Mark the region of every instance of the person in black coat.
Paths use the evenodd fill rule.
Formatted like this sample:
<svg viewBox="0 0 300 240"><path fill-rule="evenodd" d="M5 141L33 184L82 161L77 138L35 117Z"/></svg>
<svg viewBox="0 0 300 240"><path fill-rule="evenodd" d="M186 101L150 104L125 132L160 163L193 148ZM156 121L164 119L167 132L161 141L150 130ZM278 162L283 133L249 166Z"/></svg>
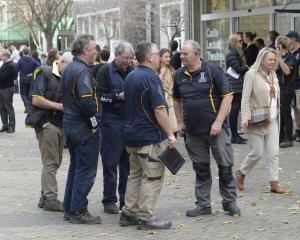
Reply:
<svg viewBox="0 0 300 240"><path fill-rule="evenodd" d="M4 132L11 133L15 132L15 114L13 105L14 83L15 78L16 80L17 72L16 66L11 57L11 53L7 50L0 50L0 58L3 62L3 64L0 68L0 114L3 126L0 130L0 132Z"/></svg>
<svg viewBox="0 0 300 240"><path fill-rule="evenodd" d="M291 40L285 36L278 36L275 42L275 46L278 53L278 67L276 73L278 78L280 89L280 139L280 147L282 148L293 147L293 121L291 111L292 100L295 95L295 88L294 83L297 78L298 65L295 57L289 50L292 44Z"/></svg>
<svg viewBox="0 0 300 240"><path fill-rule="evenodd" d="M246 50L245 48L244 53L246 61L246 62L249 67L253 65L253 64L256 60L259 50L257 46L254 41L256 34L251 32L245 32L245 34L244 39L247 45Z"/></svg>
<svg viewBox="0 0 300 240"><path fill-rule="evenodd" d="M178 42L174 40L173 40L170 45L171 51L171 66L176 70L180 68L182 64L181 61L180 54L177 50L178 46Z"/></svg>
<svg viewBox="0 0 300 240"><path fill-rule="evenodd" d="M276 39L279 35L279 33L273 30L271 32L270 30L267 37L267 41L268 40L270 44L269 43L268 47L275 49L275 43Z"/></svg>
<svg viewBox="0 0 300 240"><path fill-rule="evenodd" d="M240 35L234 34L229 37L229 42L228 51L226 55L226 65L228 77L231 83L234 94L230 113L229 118L232 135L231 142L238 144L245 144L246 140L239 135L237 131L238 123L238 117L241 106L242 91L244 75L249 69L246 63L245 57L242 50L242 43Z"/></svg>

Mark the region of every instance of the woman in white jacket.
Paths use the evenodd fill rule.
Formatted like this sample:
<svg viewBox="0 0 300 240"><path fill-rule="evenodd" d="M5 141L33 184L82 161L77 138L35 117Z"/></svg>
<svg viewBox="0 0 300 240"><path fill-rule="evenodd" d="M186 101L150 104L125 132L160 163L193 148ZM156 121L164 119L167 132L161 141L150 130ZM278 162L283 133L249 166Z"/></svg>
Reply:
<svg viewBox="0 0 300 240"><path fill-rule="evenodd" d="M280 90L277 77L275 71L278 62L278 58L275 50L270 48L263 48L259 53L257 59L245 76L243 88L241 108L241 117L242 115L241 127L247 130L250 148L250 152L245 159L236 174L237 185L240 190L244 189L245 176L251 171L262 157L265 149L268 162L269 174L269 179L271 186L271 192L278 193L284 193L284 189L278 184L279 162L279 115L280 111L279 107ZM269 119L266 124L258 123L250 123L253 118L254 110L262 110L265 109L269 114Z"/></svg>

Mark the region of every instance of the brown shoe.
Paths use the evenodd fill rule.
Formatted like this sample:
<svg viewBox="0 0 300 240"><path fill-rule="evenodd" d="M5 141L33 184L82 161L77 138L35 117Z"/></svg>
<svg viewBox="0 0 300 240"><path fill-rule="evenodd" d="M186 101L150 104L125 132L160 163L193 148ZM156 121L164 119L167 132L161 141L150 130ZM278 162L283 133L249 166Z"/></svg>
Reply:
<svg viewBox="0 0 300 240"><path fill-rule="evenodd" d="M271 192L279 194L281 194L285 193L285 191L278 183L278 181L272 181L270 182L271 186Z"/></svg>
<svg viewBox="0 0 300 240"><path fill-rule="evenodd" d="M237 170L236 173L236 183L239 190L242 191L244 190L244 186L245 176L240 170Z"/></svg>

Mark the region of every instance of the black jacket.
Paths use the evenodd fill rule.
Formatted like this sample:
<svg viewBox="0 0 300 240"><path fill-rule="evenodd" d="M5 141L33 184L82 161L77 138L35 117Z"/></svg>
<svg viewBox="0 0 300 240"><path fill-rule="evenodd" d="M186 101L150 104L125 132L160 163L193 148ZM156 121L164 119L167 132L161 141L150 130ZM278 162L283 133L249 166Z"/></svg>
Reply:
<svg viewBox="0 0 300 240"><path fill-rule="evenodd" d="M18 79L17 78L17 69L15 64L12 60L3 64L0 69L0 89L5 89L14 86L14 80Z"/></svg>
<svg viewBox="0 0 300 240"><path fill-rule="evenodd" d="M181 62L180 53L178 52L176 53L175 54L171 56L171 66L176 70L180 68L181 66Z"/></svg>
<svg viewBox="0 0 300 240"><path fill-rule="evenodd" d="M229 75L228 76L229 80L231 83L232 89L234 92L235 93L242 93L243 83L245 73L247 72L249 68L248 67L243 61L242 59L236 51L235 49L229 48L229 49L226 55L226 69L228 69L230 67L238 74L240 75L238 79L236 79L233 77Z"/></svg>
<svg viewBox="0 0 300 240"><path fill-rule="evenodd" d="M249 67L253 65L256 60L257 56L259 52L259 50L257 46L255 46L257 45L253 43L249 45L248 45L244 51L245 56L246 60L246 62Z"/></svg>

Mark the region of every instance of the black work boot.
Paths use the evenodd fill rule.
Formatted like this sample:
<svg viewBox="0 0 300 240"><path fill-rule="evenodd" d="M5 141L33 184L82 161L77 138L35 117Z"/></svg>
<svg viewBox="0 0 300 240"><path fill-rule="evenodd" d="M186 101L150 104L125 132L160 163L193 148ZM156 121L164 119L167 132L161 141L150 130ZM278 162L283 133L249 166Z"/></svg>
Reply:
<svg viewBox="0 0 300 240"><path fill-rule="evenodd" d="M4 132L8 131L8 127L4 127L4 125L0 130L0 132Z"/></svg>
<svg viewBox="0 0 300 240"><path fill-rule="evenodd" d="M293 146L293 142L291 141L284 141L280 143L280 148L285 148L292 147Z"/></svg>
<svg viewBox="0 0 300 240"><path fill-rule="evenodd" d="M115 206L117 205L113 203L111 204L105 204L104 207L104 212L108 214L119 214L119 210L117 206Z"/></svg>
<svg viewBox="0 0 300 240"><path fill-rule="evenodd" d="M120 226L124 227L126 226L130 226L137 225L139 222L137 217L135 217L129 216L122 212L120 218L119 222Z"/></svg>
<svg viewBox="0 0 300 240"><path fill-rule="evenodd" d="M63 218L65 221L69 221L71 214L69 211L65 211Z"/></svg>
<svg viewBox="0 0 300 240"><path fill-rule="evenodd" d="M241 211L237 206L235 202L232 202L228 203L222 203L223 207L223 210L227 212L228 212L229 215L234 216L241 216Z"/></svg>
<svg viewBox="0 0 300 240"><path fill-rule="evenodd" d="M44 208L44 206L46 202L46 200L47 200L45 196L41 196L38 203L38 207L40 208Z"/></svg>
<svg viewBox="0 0 300 240"><path fill-rule="evenodd" d="M186 212L186 216L191 217L195 217L197 216L210 214L212 213L211 208L212 207L208 207L196 206L195 208L187 210Z"/></svg>
<svg viewBox="0 0 300 240"><path fill-rule="evenodd" d="M211 214L211 207L205 207L197 206L191 209L188 209L186 212L186 216L189 217L195 217L203 215Z"/></svg>
<svg viewBox="0 0 300 240"><path fill-rule="evenodd" d="M7 133L14 133L15 132L15 128L13 127L9 127L7 131Z"/></svg>
<svg viewBox="0 0 300 240"><path fill-rule="evenodd" d="M69 222L73 224L101 224L101 218L98 216L92 216L88 211L83 213L77 214L71 214L69 218Z"/></svg>
<svg viewBox="0 0 300 240"><path fill-rule="evenodd" d="M44 208L45 211L49 211L64 212L64 208L62 202L56 199L53 200L47 199L45 203Z"/></svg>
<svg viewBox="0 0 300 240"><path fill-rule="evenodd" d="M172 222L170 221L163 221L158 219L144 220L139 219L138 225L137 228L139 230L157 230L170 229L172 225Z"/></svg>

